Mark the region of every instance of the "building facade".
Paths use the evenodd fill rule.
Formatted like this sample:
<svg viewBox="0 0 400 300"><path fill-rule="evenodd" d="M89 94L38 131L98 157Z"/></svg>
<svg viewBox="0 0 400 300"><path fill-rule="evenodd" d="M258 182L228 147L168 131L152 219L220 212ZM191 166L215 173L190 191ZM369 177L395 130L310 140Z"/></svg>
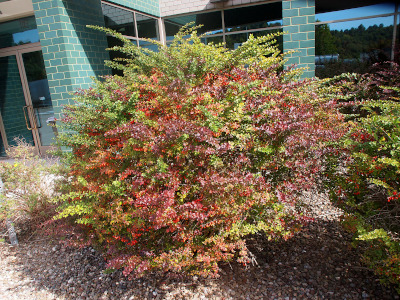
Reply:
<svg viewBox="0 0 400 300"><path fill-rule="evenodd" d="M97 31L90 29L86 25L104 26L117 30L141 47L155 47L143 38L153 39L168 45L181 26L191 22L204 25L198 31L205 34L204 42L224 43L227 48L234 49L246 41L250 34L257 36L275 32L284 32L278 41L282 52L295 51L289 55L286 65L305 68L304 77L329 76L338 72L355 70L379 60L395 60L399 35L399 17L398 1L358 0L335 1L321 0L110 0L0 0L0 153L4 156L4 148L13 144L15 137L21 137L35 145L38 152L44 153L50 148L56 133L52 125L62 112L62 106L72 102L71 93L77 89L90 87L94 78L112 73L103 63L111 57L105 48L113 45L114 40Z"/></svg>

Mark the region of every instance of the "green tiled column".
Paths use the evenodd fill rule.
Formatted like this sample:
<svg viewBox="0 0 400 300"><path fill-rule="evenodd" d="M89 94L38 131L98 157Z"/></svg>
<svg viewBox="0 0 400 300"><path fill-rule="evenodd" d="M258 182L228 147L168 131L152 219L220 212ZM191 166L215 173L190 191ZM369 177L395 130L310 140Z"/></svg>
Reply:
<svg viewBox="0 0 400 300"><path fill-rule="evenodd" d="M98 31L87 28L86 24L104 26L104 22L100 0L33 0L33 5L42 48L53 105L56 118L59 118L62 110L62 106L69 103L73 97L68 93L76 91L79 88L86 88L90 87L93 81L91 77L95 77L110 74L110 70L104 66L104 60L110 59L106 50L107 43L105 34Z"/></svg>
<svg viewBox="0 0 400 300"><path fill-rule="evenodd" d="M298 51L288 56L288 61L285 65L289 66L295 64L299 67L309 67L303 74L303 78L311 77L315 77L315 0L285 0L282 2L283 26L283 31L287 33L283 37L283 48L284 52L292 50Z"/></svg>

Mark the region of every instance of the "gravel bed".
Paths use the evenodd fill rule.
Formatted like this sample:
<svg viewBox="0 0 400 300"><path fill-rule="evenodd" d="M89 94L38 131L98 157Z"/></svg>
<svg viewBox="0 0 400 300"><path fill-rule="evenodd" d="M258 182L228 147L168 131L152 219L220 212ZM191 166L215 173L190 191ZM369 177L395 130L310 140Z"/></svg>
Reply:
<svg viewBox="0 0 400 300"><path fill-rule="evenodd" d="M62 299L201 299L334 299L400 299L393 288L383 287L372 273L363 267L359 260L359 253L350 246L350 236L344 232L338 223L341 211L331 206L327 200L315 194L308 194L306 200L311 206L316 221L309 224L298 235L287 241L270 243L260 238L249 239L249 245L259 264L247 268L234 263L221 265L221 277L217 279L206 279L195 277L184 279L161 277L154 277L129 281L118 271L108 274L104 273L105 263L102 255L90 247L81 249L66 248L46 237L36 236L28 240L22 240L19 247L11 247L5 243L0 243L0 300L17 299L21 300Z"/></svg>

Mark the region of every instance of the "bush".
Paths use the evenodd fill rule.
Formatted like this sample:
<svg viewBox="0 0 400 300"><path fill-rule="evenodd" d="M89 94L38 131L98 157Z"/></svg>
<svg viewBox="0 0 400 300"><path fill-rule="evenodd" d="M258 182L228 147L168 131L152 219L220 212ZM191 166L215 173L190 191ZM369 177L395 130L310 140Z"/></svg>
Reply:
<svg viewBox="0 0 400 300"><path fill-rule="evenodd" d="M273 41L274 35L256 38L252 37L238 49L229 52L220 45L203 45L196 33L185 29L178 34L170 47L159 45L159 52L138 48L115 32L102 29L124 41L124 46L114 48L130 58L108 63L124 72L124 76L107 77L103 82L97 80L94 88L80 91L76 96L76 105L65 107L64 132L60 138L63 145L71 148L71 152L66 154L70 168L70 193L61 198L65 202L58 218L71 217L87 232L87 237L93 244L106 248L109 268L124 268L125 275L138 276L157 271L217 276L218 262L234 260L246 264L251 258L244 239L248 234L263 233L268 239L289 238L307 218L298 197L299 193L311 186L322 166L322 159L326 154L336 151L333 142L341 138L346 130L333 98L327 95L332 91L315 80L295 81L299 71L283 69L284 60Z"/></svg>
<svg viewBox="0 0 400 300"><path fill-rule="evenodd" d="M56 167L55 162L50 159L44 160L34 155L35 147L31 145L21 138L15 138L16 146L11 146L6 152L9 158L14 160L14 162L0 162L0 176L4 184L2 192L0 196L0 219L4 224L6 219L10 220L20 229L32 230L45 221L52 218L56 213L54 204L51 200L55 196L54 183L55 176L54 174Z"/></svg>
<svg viewBox="0 0 400 300"><path fill-rule="evenodd" d="M350 111L354 114L351 118L352 129L344 142L344 146L347 150L348 156L342 163L341 167L330 173L334 175L324 182L330 186L331 199L345 209L347 213L344 224L354 235L356 241L362 241L362 245L366 246L363 256L365 263L381 277L383 283L393 283L397 285L400 292L400 248L399 244L400 222L398 216L400 209L400 124L398 117L400 113L399 92L399 76L397 63L388 63L375 65L376 73L361 75L344 75L332 81L339 82L344 79L348 83L345 97L357 101Z"/></svg>

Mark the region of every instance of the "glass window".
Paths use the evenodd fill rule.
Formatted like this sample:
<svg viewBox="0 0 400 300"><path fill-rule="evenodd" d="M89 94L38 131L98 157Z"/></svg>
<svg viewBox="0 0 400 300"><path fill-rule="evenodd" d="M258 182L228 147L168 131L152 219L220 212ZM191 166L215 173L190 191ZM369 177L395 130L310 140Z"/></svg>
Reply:
<svg viewBox="0 0 400 300"><path fill-rule="evenodd" d="M383 14L394 13L395 8L395 4L390 2L378 1L361 1L356 4L350 0L346 5L346 3L330 1L318 1L316 7L317 19L321 21L328 21L342 19L356 18ZM368 5L374 3L378 3L373 5ZM356 7L361 6L363 7Z"/></svg>
<svg viewBox="0 0 400 300"><path fill-rule="evenodd" d="M0 133L0 156L6 156L5 147L4 148L3 137L1 135L1 131Z"/></svg>
<svg viewBox="0 0 400 300"><path fill-rule="evenodd" d="M393 35L393 16L388 17L377 18L328 24L322 24L316 25L316 62L317 66L316 73L318 77L330 77L345 72L354 72L363 73L368 71L368 67L376 62L390 60ZM362 21L365 21L365 26Z"/></svg>
<svg viewBox="0 0 400 300"><path fill-rule="evenodd" d="M102 8L104 16L105 27L116 30L118 32L124 35L136 37L135 28L133 13L129 11L121 9L102 3Z"/></svg>
<svg viewBox="0 0 400 300"><path fill-rule="evenodd" d="M124 64L124 62L119 61L119 59L125 59L129 57L123 53L119 51L109 51L110 60L112 61L117 59L119 64ZM108 47L111 48L115 46L123 46L123 42L120 40L112 36L107 36L107 39ZM113 75L118 75L122 76L123 74L124 73L120 70L114 69L113 67L112 72ZM135 45L137 45L137 43L136 39L132 39L132 43Z"/></svg>
<svg viewBox="0 0 400 300"><path fill-rule="evenodd" d="M218 44L223 42L223 37L221 36L212 36L208 37L208 36L201 39L202 43L207 44L209 43Z"/></svg>
<svg viewBox="0 0 400 300"><path fill-rule="evenodd" d="M280 26L282 25L282 4L283 3L279 2L272 3L263 5L252 6L228 10L224 11L226 32L240 31L254 29L271 27Z"/></svg>
<svg viewBox="0 0 400 300"><path fill-rule="evenodd" d="M138 30L138 34L139 38L146 38L155 39L159 40L158 27L158 20L154 18L144 15L137 13L135 14L136 18Z"/></svg>
<svg viewBox="0 0 400 300"><path fill-rule="evenodd" d="M35 18L34 15L30 17L22 18L20 19L2 23L0 23L0 48L10 47L25 44L39 42L39 35L37 29Z"/></svg>
<svg viewBox="0 0 400 300"><path fill-rule="evenodd" d="M362 20L316 25L316 55L337 54L343 59L358 59L381 55L385 55L388 60L390 57L390 51L392 43L393 33L393 16L388 17L376 18Z"/></svg>
<svg viewBox="0 0 400 300"><path fill-rule="evenodd" d="M172 22L168 20L164 20L165 29L166 35L166 40L169 41L173 40L174 35L177 33L182 26L181 24L175 23Z"/></svg>
<svg viewBox="0 0 400 300"><path fill-rule="evenodd" d="M400 57L400 14L398 14L397 17L397 29L395 42L394 53L394 59L395 61L399 61Z"/></svg>
<svg viewBox="0 0 400 300"><path fill-rule="evenodd" d="M41 146L49 146L56 141L53 129L51 126L46 125L54 119L54 112L49 89L42 53L42 51L33 51L35 52L24 53L22 54L23 62L28 82L30 96L32 101L33 109L36 118L35 122L37 123L37 132L39 136Z"/></svg>
<svg viewBox="0 0 400 300"><path fill-rule="evenodd" d="M209 32L212 34L222 33L222 24L221 11L216 11L218 12L203 13L165 19L164 24L165 22L165 28L166 32L167 40L172 40L174 35L178 32L181 27L187 23L194 22L194 25L204 25L196 31L200 34Z"/></svg>
<svg viewBox="0 0 400 300"><path fill-rule="evenodd" d="M358 28L359 26L363 26L366 28L373 26L379 26L381 25L385 27L391 26L392 30L393 28L394 18L393 16L390 16L386 17L372 18L357 20L342 22L330 23L329 25L331 30L350 30L354 28Z"/></svg>
<svg viewBox="0 0 400 300"><path fill-rule="evenodd" d="M139 40L139 47L146 48L151 50L155 52L158 52L158 46L154 44L147 41L141 40Z"/></svg>
<svg viewBox="0 0 400 300"><path fill-rule="evenodd" d="M376 62L390 60L392 50L394 23L394 15L386 17L370 17L373 16L387 14L394 14L395 10L395 5L394 1L388 1L368 0L356 2L352 1L347 1L344 3L325 0L320 0L317 4L316 9L317 13L316 18L317 23L316 28L316 75L319 77L330 77L345 72L356 72L361 73L368 72L371 65ZM361 18L363 19L348 21L339 21L345 19L351 19L354 18ZM326 22L328 24L320 24Z"/></svg>
<svg viewBox="0 0 400 300"><path fill-rule="evenodd" d="M245 42L247 41L251 33L254 37L262 36L276 32L282 32L282 29L276 29L274 30L268 30L253 32L244 33L232 34L226 35L226 47L229 49L236 49L240 46ZM284 37L280 36L276 38L279 50L282 52L283 50L283 38Z"/></svg>

